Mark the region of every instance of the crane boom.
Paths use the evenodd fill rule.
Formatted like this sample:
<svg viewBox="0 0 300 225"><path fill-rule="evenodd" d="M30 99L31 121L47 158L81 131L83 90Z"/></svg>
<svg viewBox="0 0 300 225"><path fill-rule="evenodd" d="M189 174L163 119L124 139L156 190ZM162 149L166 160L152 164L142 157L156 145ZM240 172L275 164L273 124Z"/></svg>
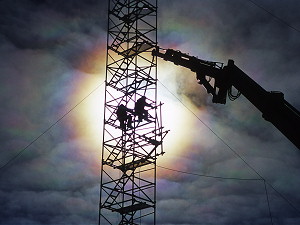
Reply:
<svg viewBox="0 0 300 225"><path fill-rule="evenodd" d="M173 62L175 65L179 65L189 69L197 74L196 76L198 83L204 86L209 94L213 94L212 102L215 103L225 104L226 102L227 95L234 97L231 92L231 88L234 87L250 101L258 110L262 112L262 117L266 120L270 122L280 131L300 150L300 112L284 99L284 93L272 91L271 92L267 91L263 88L240 69L235 65L233 60L228 60L228 63L225 67L223 63L206 61L172 49L162 50L158 48L152 51L152 55L157 56L167 61ZM210 82L213 77L214 83Z"/></svg>

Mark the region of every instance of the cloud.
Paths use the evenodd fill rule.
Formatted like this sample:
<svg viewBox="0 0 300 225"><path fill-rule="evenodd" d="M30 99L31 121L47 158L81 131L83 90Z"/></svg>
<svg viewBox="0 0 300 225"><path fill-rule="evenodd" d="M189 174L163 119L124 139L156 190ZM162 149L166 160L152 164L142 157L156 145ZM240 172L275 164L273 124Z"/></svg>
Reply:
<svg viewBox="0 0 300 225"><path fill-rule="evenodd" d="M82 69L85 71L95 73L97 69L101 69L101 67L93 68L95 63L84 66L86 59L91 51L95 55L95 50L103 50L105 37L106 16L106 8L105 4L100 4L99 1L86 1L84 2L72 0L66 4L58 1L43 1L38 4L33 4L32 1L13 2L9 1L2 1L1 3L5 9L2 14L0 30L6 41L12 44L19 49L27 49L47 51L64 62L77 69Z"/></svg>
<svg viewBox="0 0 300 225"><path fill-rule="evenodd" d="M100 14L106 6L94 1L78 1L73 4L67 4L50 1L41 1L37 4L27 1L1 1L1 9L5 9L2 13L0 26L1 34L0 48L2 57L0 62L1 70L0 84L1 88L0 132L1 140L1 166L27 146L29 147L17 158L1 170L0 194L3 201L1 207L1 224L95 224L98 218L99 184L98 176L99 167L90 162L95 162L95 150L99 146L93 146L82 136L75 139L77 134L71 128L70 121L62 120L49 131L32 143L42 133L72 107L75 102L70 102L80 80L84 84L93 74L99 76L103 67L103 26L104 22L101 18L107 14Z"/></svg>
<svg viewBox="0 0 300 225"><path fill-rule="evenodd" d="M94 221L97 220L97 214L91 215L95 202L89 196L97 197L94 195L99 192L97 187L92 187L94 188L86 189L82 192L74 192L68 191L60 192L46 191L42 192L26 191L16 191L8 193L1 192L1 197L4 201L2 206L4 210L1 211L1 217L5 224L56 224L60 223L67 224L95 224ZM10 216L13 211L14 213L14 217ZM15 202L11 200L15 198Z"/></svg>
<svg viewBox="0 0 300 225"><path fill-rule="evenodd" d="M95 83L104 69L106 26L106 1L49 1L11 1L5 0L1 3L0 34L0 70L1 104L0 115L1 165L27 145L87 94L91 83ZM182 149L166 148L164 166L194 174L242 178L260 178L257 174L236 155L235 151L268 182L267 186L270 207L274 224L299 224L299 214L277 191L290 200L295 207L299 209L299 151L270 124L262 119L260 113L243 97L223 105L213 105L205 90L197 83L193 72L165 62L159 69L160 81L186 105L184 106L165 89L162 94L171 100L164 105L178 103L171 110L184 111L183 117L175 118L183 127L170 131L176 133L170 141L182 144ZM101 132L93 131L93 137L89 137L90 117L101 117L101 113L89 114L84 112L100 105L100 101L92 101L82 107L75 109L49 131L30 146L23 154L0 173L1 224L96 224L98 219L100 147L93 142L93 138L101 139ZM288 101L299 108L299 34L247 1L176 1L159 1L159 46L166 48L174 48L206 60L226 62L230 58L235 59L235 64L266 89L283 91ZM158 168L157 183L157 224L270 224L264 181L223 180L176 172ZM297 3L290 1L284 5L278 1L262 1L264 6L296 27L299 25Z"/></svg>

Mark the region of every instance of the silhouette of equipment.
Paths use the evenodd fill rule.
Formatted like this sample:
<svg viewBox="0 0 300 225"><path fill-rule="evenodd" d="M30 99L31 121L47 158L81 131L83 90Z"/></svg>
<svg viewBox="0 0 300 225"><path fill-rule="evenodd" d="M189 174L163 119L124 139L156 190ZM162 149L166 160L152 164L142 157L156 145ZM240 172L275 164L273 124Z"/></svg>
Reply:
<svg viewBox="0 0 300 225"><path fill-rule="evenodd" d="M203 85L207 92L212 95L212 102L215 103L225 104L226 102L227 94L230 100L234 100L240 96L240 93L247 98L256 108L262 112L262 117L266 120L270 122L280 131L300 150L300 112L284 99L284 93L273 91L269 92L264 89L240 69L235 65L233 60L228 60L228 64L225 66L221 63L202 60L176 50L170 49L165 50L158 48L152 51L152 56L157 56L167 61L173 62L175 65L179 65L189 69L196 73L196 77L199 84ZM232 86L239 92L236 95L232 94ZM210 81L214 78L214 82Z"/></svg>

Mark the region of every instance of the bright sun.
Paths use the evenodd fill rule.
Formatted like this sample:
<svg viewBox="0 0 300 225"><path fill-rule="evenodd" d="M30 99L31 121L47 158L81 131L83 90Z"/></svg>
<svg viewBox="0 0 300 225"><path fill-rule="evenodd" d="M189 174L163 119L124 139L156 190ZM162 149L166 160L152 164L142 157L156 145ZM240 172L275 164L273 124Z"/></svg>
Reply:
<svg viewBox="0 0 300 225"><path fill-rule="evenodd" d="M182 150L186 149L192 139L188 137L189 131L193 126L194 120L191 120L191 112L186 108L181 101L189 108L195 110L193 104L187 99L181 98L180 102L176 93L177 86L174 75L172 78L172 76L175 72L176 68L170 70L170 67L163 65L159 67L158 98L158 102L163 102L162 111L162 124L165 129L170 131L164 140L163 149L167 153L163 156L158 157L160 164L168 165L174 156L179 155ZM76 92L72 98L72 103L73 105L92 92L82 103L78 109L78 113L74 114L74 118L72 119L75 123L75 127L77 130L77 135L89 141L91 146L97 146L99 153L101 152L102 140L104 96L104 77L102 73L96 76L85 76L78 82L78 86Z"/></svg>

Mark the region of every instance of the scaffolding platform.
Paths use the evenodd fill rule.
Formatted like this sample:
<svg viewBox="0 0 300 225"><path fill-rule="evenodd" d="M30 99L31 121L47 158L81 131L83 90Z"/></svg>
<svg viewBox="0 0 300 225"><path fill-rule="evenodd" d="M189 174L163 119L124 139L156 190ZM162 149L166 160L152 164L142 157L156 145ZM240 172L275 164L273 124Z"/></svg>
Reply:
<svg viewBox="0 0 300 225"><path fill-rule="evenodd" d="M140 203L124 207L114 210L121 214L126 214L137 211L152 207L154 206L152 206L142 202L140 202Z"/></svg>
<svg viewBox="0 0 300 225"><path fill-rule="evenodd" d="M108 48L114 51L118 54L124 56L122 57L128 58L133 57L150 49L154 47L152 44L145 41L141 42L138 42L134 44L131 48L127 49L124 51L119 51L113 47L110 47Z"/></svg>
<svg viewBox="0 0 300 225"><path fill-rule="evenodd" d="M118 166L115 168L119 169L123 172L125 172L129 170L135 170L136 168L144 166L152 163L152 162L146 159L140 159L123 165Z"/></svg>

